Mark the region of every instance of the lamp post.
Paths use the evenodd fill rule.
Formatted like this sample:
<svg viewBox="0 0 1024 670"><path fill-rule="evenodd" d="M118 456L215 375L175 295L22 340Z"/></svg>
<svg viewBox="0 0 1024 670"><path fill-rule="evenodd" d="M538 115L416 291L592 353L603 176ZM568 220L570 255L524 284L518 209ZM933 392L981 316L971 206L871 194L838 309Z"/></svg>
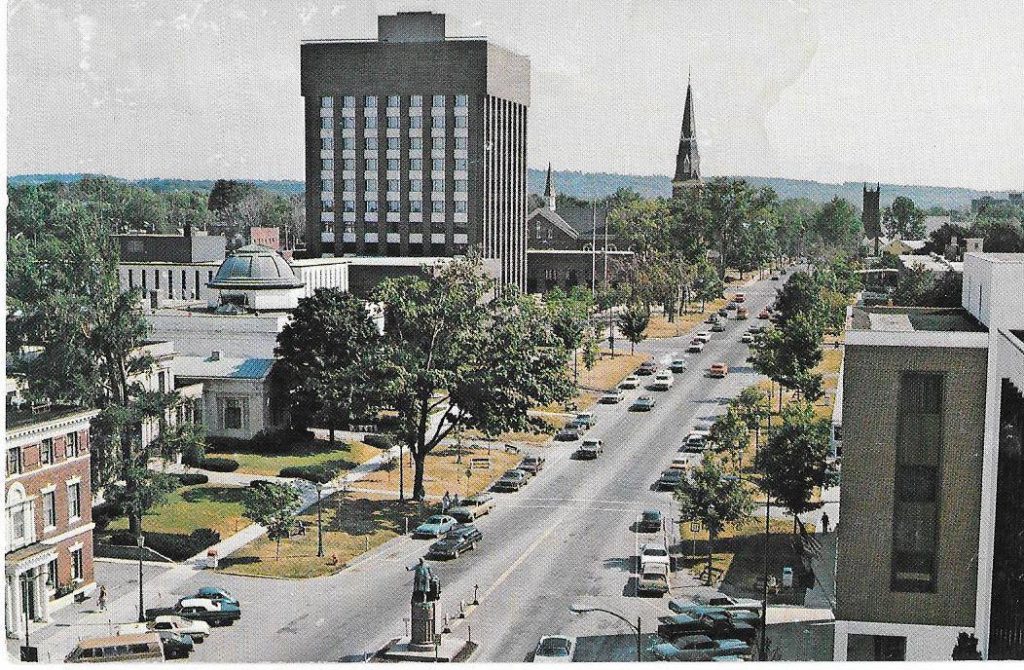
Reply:
<svg viewBox="0 0 1024 670"><path fill-rule="evenodd" d="M319 482L316 482L317 498L317 530L318 534L317 543L317 557L322 558L324 555L322 532L322 518L321 507L323 484Z"/></svg>
<svg viewBox="0 0 1024 670"><path fill-rule="evenodd" d="M612 616L626 623L634 632L636 636L636 653L638 662L642 661L642 622L640 617L638 616L635 624L620 614L607 609L595 607L583 607L571 606L569 611L579 614L594 612L601 612Z"/></svg>
<svg viewBox="0 0 1024 670"><path fill-rule="evenodd" d="M138 620L141 624L146 621L145 615L143 593L143 560L144 536L141 532L137 537L138 555L139 581L139 593L138 616Z"/></svg>
<svg viewBox="0 0 1024 670"><path fill-rule="evenodd" d="M769 565L768 557L769 551L770 523L770 496L768 491L762 487L761 483L740 475L734 475L736 478L751 484L764 493L766 502L765 513L766 517L765 526L763 557L763 602L761 610L761 627L759 645L759 660L766 661L767 656L766 616L769 591L768 587Z"/></svg>

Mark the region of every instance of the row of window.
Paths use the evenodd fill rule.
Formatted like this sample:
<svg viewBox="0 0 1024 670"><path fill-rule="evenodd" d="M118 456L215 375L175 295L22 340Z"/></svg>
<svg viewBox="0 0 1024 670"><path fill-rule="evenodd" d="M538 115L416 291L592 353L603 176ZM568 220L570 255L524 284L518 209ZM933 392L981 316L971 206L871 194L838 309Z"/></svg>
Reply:
<svg viewBox="0 0 1024 670"><path fill-rule="evenodd" d="M19 505L13 505L8 508L8 521L10 525L10 539L15 543L23 542L27 537L30 542L34 539L35 535L32 516L34 512L34 506L29 500ZM44 529L57 528L57 516L56 490L41 492L43 523ZM66 484L67 489L68 503L67 512L69 524L80 518L82 513L81 486L80 481Z"/></svg>
<svg viewBox="0 0 1024 670"><path fill-rule="evenodd" d="M363 172L376 172L379 167L378 159L370 158L363 161ZM341 159L341 166L343 171L356 171L356 159L352 158ZM445 170L445 160L441 158L431 159L430 166L432 171L440 172ZM417 158L410 158L409 163L409 171L423 171L423 159ZM386 159L385 166L388 171L399 171L401 166L400 159ZM464 159L455 159L455 171L466 171L468 167L468 161ZM332 172L336 162L325 158L322 163L323 170ZM326 188L322 190L333 190Z"/></svg>
<svg viewBox="0 0 1024 670"><path fill-rule="evenodd" d="M377 137L365 137L364 142L364 149L370 151L379 150L380 144ZM356 138L348 137L340 138L340 147L344 150L356 150ZM410 137L408 147L410 151L423 150L423 137ZM386 142L386 148L390 150L399 150L401 146L401 139L397 137L387 137ZM454 137L454 149L465 150L468 145L468 137ZM446 149L446 137L433 137L432 142L432 149ZM336 145L333 138L322 138L322 148L326 150L333 150ZM331 140L326 142L323 140Z"/></svg>
<svg viewBox="0 0 1024 670"><path fill-rule="evenodd" d="M386 99L387 107L400 108L402 96L396 95L387 95ZM363 106L367 108L376 108L378 104L378 96L369 95L363 97ZM468 95L454 95L454 107L467 107L469 103ZM347 95L341 96L342 106L346 108L355 108L356 96ZM422 107L424 99L423 95L410 95L408 99L410 107ZM431 100L432 107L444 107L446 95L432 95ZM334 96L321 96L321 108L334 108Z"/></svg>
<svg viewBox="0 0 1024 670"><path fill-rule="evenodd" d="M202 286L199 270L194 271L193 291L188 292L192 295L185 295L189 277L186 270L180 270L180 285L182 298L191 297L200 298L200 290ZM175 275L173 270L167 270L165 286L168 298L173 298L175 289ZM161 289L161 276L166 272L161 270L152 270L153 287L156 291ZM143 268L140 272L141 281L139 285L145 293L149 289L147 277L150 273ZM135 269L129 268L127 272L128 288L133 290L136 286ZM213 271L206 271L207 281L213 281Z"/></svg>
<svg viewBox="0 0 1024 670"><path fill-rule="evenodd" d="M379 185L378 180L370 179L364 181L365 200L376 200ZM409 192L423 192L423 179L411 179L406 182ZM386 181L387 192L398 193L401 189L401 181L396 179L390 179ZM443 193L445 189L445 181L441 179L432 179L431 184L431 191L435 193ZM454 179L455 192L468 192L468 180L462 179ZM356 185L354 180L342 180L342 188L343 192L355 192ZM322 192L333 192L335 184L332 179L324 179L322 183Z"/></svg>
<svg viewBox="0 0 1024 670"><path fill-rule="evenodd" d="M401 121L399 116L386 116L386 127L390 129L401 129ZM439 129L446 127L445 117L441 115L431 116L431 128ZM339 122L341 129L354 129L356 126L354 117L342 117ZM365 116L363 128L374 129L378 128L378 118L374 116ZM468 128L468 116L455 116L454 128ZM423 128L423 118L418 116L410 116L409 121L409 128ZM331 118L323 117L321 123L322 129L332 129L332 123Z"/></svg>
<svg viewBox="0 0 1024 670"><path fill-rule="evenodd" d="M23 452L21 447L13 447L7 450L7 477L24 472ZM57 455L53 438L46 438L40 444L40 465L48 465L57 462ZM64 458L67 459L79 456L81 451L80 433L72 432L65 436Z"/></svg>
<svg viewBox="0 0 1024 670"><path fill-rule="evenodd" d="M414 213L444 213L446 209L445 200L427 200L426 205L422 199L409 200L409 212ZM387 200L385 211L389 213L401 213L401 200ZM352 200L342 200L340 212L351 213L356 212L356 202ZM380 211L378 200L366 200L364 212L375 213ZM468 202L463 200L456 200L454 204L454 213L468 213ZM335 211L335 203L331 200L322 200L321 205L321 211L329 213Z"/></svg>

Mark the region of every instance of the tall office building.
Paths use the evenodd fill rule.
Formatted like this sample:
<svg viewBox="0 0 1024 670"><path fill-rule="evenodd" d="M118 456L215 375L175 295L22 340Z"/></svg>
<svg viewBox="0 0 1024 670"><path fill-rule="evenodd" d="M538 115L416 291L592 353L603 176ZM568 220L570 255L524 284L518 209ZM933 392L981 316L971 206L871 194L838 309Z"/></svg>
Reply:
<svg viewBox="0 0 1024 670"><path fill-rule="evenodd" d="M500 259L502 283L525 288L527 195L526 164L527 111L530 93L530 60L480 38L445 38L445 15L429 13L401 13L379 17L377 40L337 40L304 42L301 47L301 90L305 104L307 246L311 255L454 256L476 249L484 259Z"/></svg>

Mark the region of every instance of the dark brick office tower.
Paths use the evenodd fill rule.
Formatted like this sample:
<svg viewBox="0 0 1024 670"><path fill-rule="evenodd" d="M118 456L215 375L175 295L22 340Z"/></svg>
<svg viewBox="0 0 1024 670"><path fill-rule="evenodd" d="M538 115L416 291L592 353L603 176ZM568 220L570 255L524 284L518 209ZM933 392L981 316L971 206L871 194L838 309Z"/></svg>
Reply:
<svg viewBox="0 0 1024 670"><path fill-rule="evenodd" d="M445 39L445 15L429 13L401 13L378 18L378 40L304 42L301 47L301 90L305 104L307 243L310 255L452 256L475 249L485 258L500 259L502 283L525 288L527 195L526 168L527 109L530 95L530 60L482 39Z"/></svg>

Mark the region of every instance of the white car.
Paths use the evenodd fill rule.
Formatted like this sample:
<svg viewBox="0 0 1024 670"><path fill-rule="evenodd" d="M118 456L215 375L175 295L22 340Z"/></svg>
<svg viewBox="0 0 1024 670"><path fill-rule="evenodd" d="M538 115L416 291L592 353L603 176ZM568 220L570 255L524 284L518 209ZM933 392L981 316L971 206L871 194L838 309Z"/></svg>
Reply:
<svg viewBox="0 0 1024 670"><path fill-rule="evenodd" d="M180 635L190 636L195 643L202 643L210 633L210 627L208 623L203 621L185 619L175 615L162 615L157 617L152 621L141 623L133 623L123 624L117 628L117 634L122 635L167 631Z"/></svg>
<svg viewBox="0 0 1024 670"><path fill-rule="evenodd" d="M665 545L660 543L648 543L641 546L639 558L640 568L641 573L645 570L645 566L651 563L661 564L670 569L671 562L669 553Z"/></svg>
<svg viewBox="0 0 1024 670"><path fill-rule="evenodd" d="M694 600L699 604L710 607L717 607L727 610L745 610L760 613L763 605L762 601L754 599L733 597L719 593L711 595L705 594L698 594L694 596Z"/></svg>
<svg viewBox="0 0 1024 670"><path fill-rule="evenodd" d="M684 473L689 473L700 465L703 460L702 455L695 453L686 452L675 455L669 469L678 470Z"/></svg>
<svg viewBox="0 0 1024 670"><path fill-rule="evenodd" d="M704 349L705 343L702 339L694 338L689 344L687 350L690 353L701 353Z"/></svg>
<svg viewBox="0 0 1024 670"><path fill-rule="evenodd" d="M619 389L635 389L639 387L641 383L639 379L636 375L628 375L619 385Z"/></svg>
<svg viewBox="0 0 1024 670"><path fill-rule="evenodd" d="M698 452L704 451L707 445L707 441L710 435L710 431L706 430L694 430L689 433L686 439L683 447L685 451Z"/></svg>
<svg viewBox="0 0 1024 670"><path fill-rule="evenodd" d="M673 383L673 375L669 372L665 372L664 371L656 374L650 389L666 391L672 387Z"/></svg>
<svg viewBox="0 0 1024 670"><path fill-rule="evenodd" d="M711 336L710 332L706 331L698 331L694 336L693 340L701 340L706 344L711 341Z"/></svg>
<svg viewBox="0 0 1024 670"><path fill-rule="evenodd" d="M600 401L603 404L616 404L622 401L625 397L622 391L618 389L613 390L605 393L601 396Z"/></svg>
<svg viewBox="0 0 1024 670"><path fill-rule="evenodd" d="M534 662L553 663L568 663L572 661L573 655L575 648L575 638L561 635L541 636L534 653Z"/></svg>
<svg viewBox="0 0 1024 670"><path fill-rule="evenodd" d="M753 343L754 337L752 333L746 332L741 337L741 342L749 344Z"/></svg>

